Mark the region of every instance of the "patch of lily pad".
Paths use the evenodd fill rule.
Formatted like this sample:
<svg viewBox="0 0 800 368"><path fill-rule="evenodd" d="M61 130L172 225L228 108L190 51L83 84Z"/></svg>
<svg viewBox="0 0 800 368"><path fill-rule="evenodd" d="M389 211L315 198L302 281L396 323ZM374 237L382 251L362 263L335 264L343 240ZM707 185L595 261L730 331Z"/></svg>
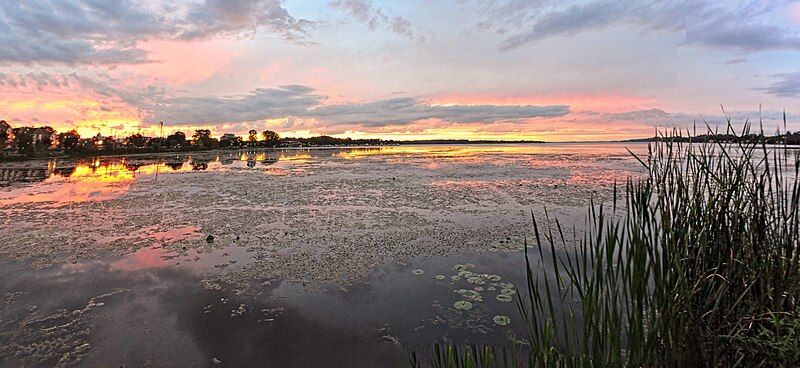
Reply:
<svg viewBox="0 0 800 368"><path fill-rule="evenodd" d="M501 326L506 326L510 324L511 320L510 318L504 315L497 315L493 317L493 322L498 325Z"/></svg>

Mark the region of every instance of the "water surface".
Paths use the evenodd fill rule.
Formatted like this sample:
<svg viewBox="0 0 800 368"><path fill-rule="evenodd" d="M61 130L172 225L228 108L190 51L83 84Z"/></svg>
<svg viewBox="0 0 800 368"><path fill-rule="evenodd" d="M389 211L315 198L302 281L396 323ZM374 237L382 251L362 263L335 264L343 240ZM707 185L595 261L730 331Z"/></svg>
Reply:
<svg viewBox="0 0 800 368"><path fill-rule="evenodd" d="M641 173L639 165L626 150L645 153L645 144L442 145L263 151L227 151L9 163L0 165L0 297L0 366L253 366L289 367L296 366L406 366L409 351L421 349L438 340L517 347L525 333L513 302L498 296L506 292L516 297L516 286L524 287L523 240L530 237L530 212L581 226L589 199L608 200L614 184ZM511 318L509 326L497 326L492 317L500 315ZM453 306L457 301L470 301L472 308L464 311Z"/></svg>

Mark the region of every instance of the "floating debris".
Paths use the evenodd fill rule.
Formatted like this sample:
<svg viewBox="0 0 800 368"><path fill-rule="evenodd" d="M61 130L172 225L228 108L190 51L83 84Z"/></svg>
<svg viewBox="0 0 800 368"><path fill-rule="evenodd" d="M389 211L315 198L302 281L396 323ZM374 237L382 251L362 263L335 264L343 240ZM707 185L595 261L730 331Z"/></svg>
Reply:
<svg viewBox="0 0 800 368"><path fill-rule="evenodd" d="M510 318L504 315L495 315L493 318L494 323L500 326L506 326L510 324L511 320Z"/></svg>
<svg viewBox="0 0 800 368"><path fill-rule="evenodd" d="M461 300L454 303L454 307L459 310L468 310L472 309L473 305L472 303L468 301Z"/></svg>
<svg viewBox="0 0 800 368"><path fill-rule="evenodd" d="M513 298L511 295L507 294L502 294L501 292L496 298L498 301L503 302L509 302L513 300Z"/></svg>
<svg viewBox="0 0 800 368"><path fill-rule="evenodd" d="M410 272L415 275L420 275L424 274L424 270L420 269L415 269Z"/></svg>
<svg viewBox="0 0 800 368"><path fill-rule="evenodd" d="M217 359L216 357L212 357L212 363L217 364L223 363L220 361L222 360Z"/></svg>
<svg viewBox="0 0 800 368"><path fill-rule="evenodd" d="M446 276L442 275L437 275L433 277L437 280L445 280L446 278Z"/></svg>
<svg viewBox="0 0 800 368"><path fill-rule="evenodd" d="M240 316L246 312L246 305L244 304L240 304L240 306L236 309L232 310L231 313L230 317L236 317Z"/></svg>
<svg viewBox="0 0 800 368"><path fill-rule="evenodd" d="M214 240L214 236L212 235L208 235L206 238L206 242L208 243L212 243Z"/></svg>
<svg viewBox="0 0 800 368"><path fill-rule="evenodd" d="M466 299L470 300L474 302L483 302L483 297L477 291L465 289L462 289L454 291Z"/></svg>

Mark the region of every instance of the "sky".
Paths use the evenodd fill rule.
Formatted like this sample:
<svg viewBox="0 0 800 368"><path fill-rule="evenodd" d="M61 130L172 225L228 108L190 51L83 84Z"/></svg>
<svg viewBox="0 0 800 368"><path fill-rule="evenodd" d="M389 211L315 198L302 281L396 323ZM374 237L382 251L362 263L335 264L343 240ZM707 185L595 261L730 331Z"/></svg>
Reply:
<svg viewBox="0 0 800 368"><path fill-rule="evenodd" d="M77 129L82 136L143 134L157 136L162 121L165 135L178 130L210 129L214 135L270 129L284 136L332 135L340 137L398 139L530 139L550 141L613 140L653 136L657 129L724 129L728 118L737 127L748 121L770 132L800 129L800 1L608 0L570 1L528 0L439 0L435 1L305 0L0 0L0 117L15 126L51 126L59 130Z"/></svg>

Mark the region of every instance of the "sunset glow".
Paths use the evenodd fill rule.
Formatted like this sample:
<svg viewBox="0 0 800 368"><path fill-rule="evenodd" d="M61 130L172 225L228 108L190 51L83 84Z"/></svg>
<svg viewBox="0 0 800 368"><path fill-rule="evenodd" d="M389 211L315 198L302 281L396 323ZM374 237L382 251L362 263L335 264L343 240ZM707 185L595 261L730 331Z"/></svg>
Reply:
<svg viewBox="0 0 800 368"><path fill-rule="evenodd" d="M624 139L651 136L656 127L687 127L698 121L720 124L724 121L720 104L736 120L762 116L769 131L783 126L781 112L788 109L787 129L800 129L797 112L792 111L800 96L799 56L800 34L800 3L793 1L751 5L698 3L678 19L654 16L620 6L606 18L594 12L581 19L566 17L566 6L458 1L430 4L356 0L311 5L300 1L257 1L231 2L186 0L175 6L160 2L122 1L113 20L96 3L72 0L48 10L51 16L41 25L33 19L42 9L37 2L1 3L0 22L10 35L0 57L0 118L15 126L51 126L59 132L74 129L83 137L98 135L121 137L136 133L152 136L173 132L209 128L213 135L271 129L283 136L305 137L322 134L340 137L398 139L522 139L556 141ZM727 26L747 25L755 37L716 37L703 27L712 23L722 33ZM653 13L670 14L681 5L653 3ZM577 1L572 11L606 6L604 2ZM32 50L30 45L47 39L52 49ZM424 14L460 14L452 18L435 20ZM548 27L560 21L569 32ZM82 28L70 23L81 18Z"/></svg>

